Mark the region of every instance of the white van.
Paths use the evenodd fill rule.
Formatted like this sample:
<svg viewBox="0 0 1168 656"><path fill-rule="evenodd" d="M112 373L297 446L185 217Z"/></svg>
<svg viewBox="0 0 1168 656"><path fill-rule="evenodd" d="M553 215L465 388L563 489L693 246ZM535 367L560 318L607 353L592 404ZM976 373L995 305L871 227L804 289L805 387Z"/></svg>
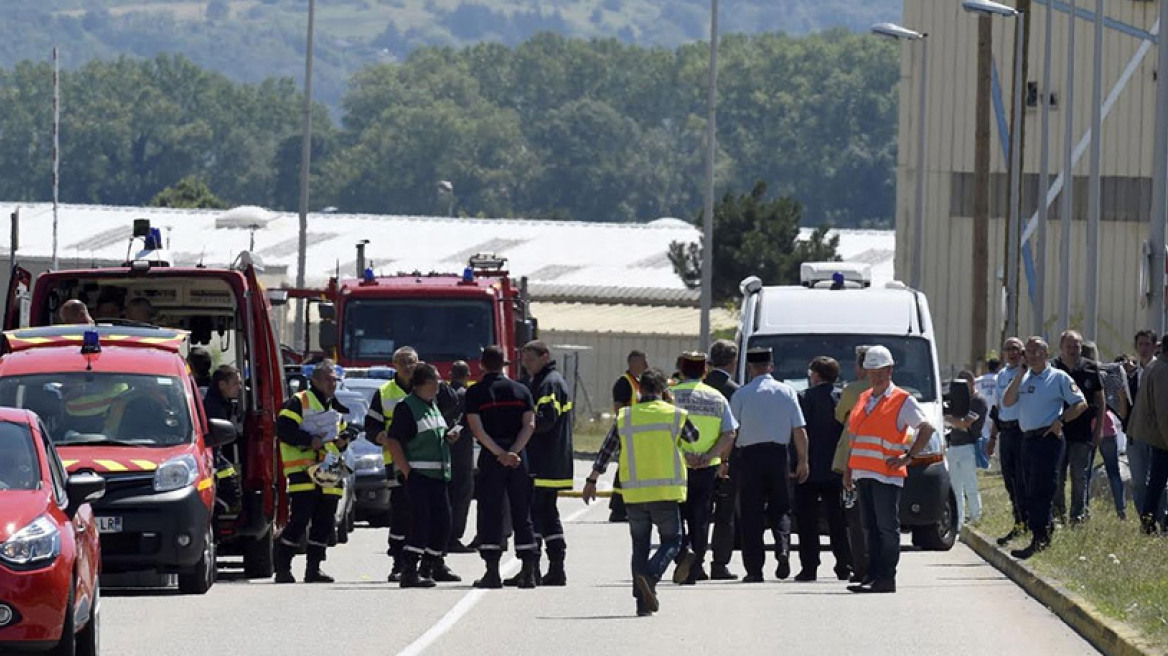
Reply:
<svg viewBox="0 0 1168 656"><path fill-rule="evenodd" d="M880 344L889 348L896 362L893 383L910 392L920 402L938 432L911 466L901 500L901 526L912 532L914 545L931 550L949 550L957 538L956 505L943 455L942 388L933 326L925 294L894 281L880 287L872 287L870 267L853 262L804 263L801 268L801 286L764 287L756 276L741 282L743 297L738 340L740 348L739 379L745 370L745 356L748 348L769 346L773 349L775 365L773 376L799 390L806 389L808 365L816 356L830 356L841 364L840 386L854 378L855 347Z"/></svg>

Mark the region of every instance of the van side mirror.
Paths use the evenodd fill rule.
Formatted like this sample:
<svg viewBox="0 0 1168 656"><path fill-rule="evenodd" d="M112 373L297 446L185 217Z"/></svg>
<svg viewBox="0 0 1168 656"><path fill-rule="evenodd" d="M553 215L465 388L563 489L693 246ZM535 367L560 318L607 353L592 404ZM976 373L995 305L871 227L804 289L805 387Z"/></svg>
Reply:
<svg viewBox="0 0 1168 656"><path fill-rule="evenodd" d="M209 448L218 448L235 442L238 438L238 432L234 424L226 420L215 418L209 418L209 434L204 438L205 445Z"/></svg>
<svg viewBox="0 0 1168 656"><path fill-rule="evenodd" d="M317 309L319 316L322 321L335 321L336 315L335 304L322 302L317 304Z"/></svg>
<svg viewBox="0 0 1168 656"><path fill-rule="evenodd" d="M66 485L66 491L68 499L68 505L65 512L70 518L74 517L82 505L100 498L104 495L106 486L105 478L93 473L82 473L69 476Z"/></svg>
<svg viewBox="0 0 1168 656"><path fill-rule="evenodd" d="M535 339L535 329L533 320L521 320L515 322L515 344L520 347Z"/></svg>
<svg viewBox="0 0 1168 656"><path fill-rule="evenodd" d="M318 335L318 343L322 351L327 353L334 349L337 345L337 326L332 320L326 320L322 318L317 327Z"/></svg>

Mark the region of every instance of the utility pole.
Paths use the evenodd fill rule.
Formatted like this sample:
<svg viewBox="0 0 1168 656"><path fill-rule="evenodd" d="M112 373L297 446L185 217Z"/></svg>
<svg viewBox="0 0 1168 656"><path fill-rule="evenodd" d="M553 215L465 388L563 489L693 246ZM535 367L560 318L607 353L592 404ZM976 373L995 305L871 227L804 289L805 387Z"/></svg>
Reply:
<svg viewBox="0 0 1168 656"><path fill-rule="evenodd" d="M1103 53L1103 22L1104 0L1096 0L1096 11L1094 25L1094 59L1091 127L1089 206L1087 246L1087 266L1085 274L1086 292L1086 313L1084 329L1086 339L1095 340L1098 336L1098 322L1099 226L1101 215L1101 133L1103 86L1102 81Z"/></svg>
<svg viewBox="0 0 1168 656"><path fill-rule="evenodd" d="M709 66L707 140L705 165L706 171L701 276L700 329L700 349L704 352L708 352L710 346L711 334L710 314L712 305L712 289L714 226L714 179L717 142L716 137L717 67L718 35L718 0L711 0L710 64Z"/></svg>
<svg viewBox="0 0 1168 656"><path fill-rule="evenodd" d="M296 288L303 289L306 285L307 218L309 204L309 189L311 153L311 123L314 44L315 0L309 0L305 73L302 142L302 157L300 175L299 222ZM298 299L294 334L299 338L303 333L304 311L304 299ZM309 344L305 343L302 348L307 349Z"/></svg>
<svg viewBox="0 0 1168 656"><path fill-rule="evenodd" d="M1044 9L1044 43L1043 76L1039 96L1041 112L1040 125L1040 165L1038 203L1038 224L1035 247L1036 252L1034 314L1034 334L1046 336L1045 318L1047 245L1050 153L1050 111L1052 64L1053 7L1048 4Z"/></svg>
<svg viewBox="0 0 1168 656"><path fill-rule="evenodd" d="M988 342L987 336L989 293L989 219L991 140L990 110L992 83L992 17L981 14L978 19L975 149L973 223L972 330L972 349L969 362L975 364L986 357Z"/></svg>
<svg viewBox="0 0 1168 656"><path fill-rule="evenodd" d="M1071 241L1075 207L1074 198L1075 189L1074 178L1074 113L1075 103L1074 96L1076 51L1075 47L1076 7L1077 0L1070 0L1070 10L1067 17L1067 26L1068 34L1066 58L1067 62L1066 85L1063 101L1064 124L1063 183L1061 211L1060 260L1060 330L1065 331L1070 328L1071 298L1072 279L1071 274Z"/></svg>
<svg viewBox="0 0 1168 656"><path fill-rule="evenodd" d="M1017 335L1019 331L1018 316L1020 285L1019 257L1021 230L1021 184L1024 161L1022 157L1024 122L1023 100L1026 91L1023 83L1026 73L1026 42L1028 14L1020 8L1024 3L1029 9L1029 2L1020 2L1015 21L1014 79L1012 96L1013 110L1009 167L1010 173L1010 197L1007 222L1007 266L1006 270L1007 292L1007 314L1004 325L1005 329L1001 341L1007 337Z"/></svg>
<svg viewBox="0 0 1168 656"><path fill-rule="evenodd" d="M52 213L53 217L52 234L52 257L51 264L52 270L59 270L58 250L59 242L59 185L60 177L59 173L60 157L60 86L59 63L59 50L55 45L52 51L53 63L53 153L52 170L53 206Z"/></svg>
<svg viewBox="0 0 1168 656"><path fill-rule="evenodd" d="M1154 330L1157 335L1165 333L1165 261L1166 219L1168 215L1168 46L1163 39L1168 25L1168 0L1161 0L1160 7L1158 53L1158 64L1156 70L1156 117L1153 146L1153 194L1150 219L1150 247L1149 270L1150 300L1145 325Z"/></svg>

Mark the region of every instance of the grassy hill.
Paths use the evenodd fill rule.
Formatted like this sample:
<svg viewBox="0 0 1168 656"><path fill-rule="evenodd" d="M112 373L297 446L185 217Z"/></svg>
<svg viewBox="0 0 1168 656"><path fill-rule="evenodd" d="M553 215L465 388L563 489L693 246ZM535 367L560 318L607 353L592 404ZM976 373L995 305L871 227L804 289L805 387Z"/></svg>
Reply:
<svg viewBox="0 0 1168 656"><path fill-rule="evenodd" d="M8 38L0 41L0 66L8 67L20 60L47 58L53 45L62 47L64 65L74 67L96 57L131 56L150 57L163 52L180 52L199 64L247 82L275 76L301 77L308 0L45 0L0 0ZM570 36L616 38L633 44L670 46L707 37L709 23L709 0L318 0L317 97L335 107L352 72L372 62L400 60L420 45L458 46L481 41L517 43L542 30ZM721 20L723 32L779 31L797 35L838 26L859 30L879 20L897 20L901 12L901 0L722 0Z"/></svg>

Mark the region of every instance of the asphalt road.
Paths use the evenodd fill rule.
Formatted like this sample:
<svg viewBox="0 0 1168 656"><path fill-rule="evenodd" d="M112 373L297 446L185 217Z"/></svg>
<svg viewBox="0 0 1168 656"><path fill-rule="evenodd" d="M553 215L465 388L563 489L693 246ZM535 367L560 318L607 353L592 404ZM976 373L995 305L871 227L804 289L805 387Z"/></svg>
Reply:
<svg viewBox="0 0 1168 656"><path fill-rule="evenodd" d="M119 656L209 654L292 656L418 654L492 654L546 656L550 654L609 654L722 653L728 649L752 653L831 654L1014 654L1066 656L1097 652L1047 610L961 544L948 553L917 552L905 546L896 595L852 595L832 574L833 557L825 552L818 582L704 583L690 588L661 584L661 612L650 618L635 618L628 573L629 542L626 525L607 523L606 503L585 506L578 498L559 502L567 524L569 587L476 592L469 583L482 573L477 555L450 556L448 563L465 581L429 590L403 590L384 581L390 565L385 553L386 529L359 528L348 543L331 551L325 570L337 578L336 585L274 585L267 581L239 581L229 568L208 595L188 598L166 590L106 591L103 602L102 652ZM299 579L303 571L303 557L293 565Z"/></svg>

